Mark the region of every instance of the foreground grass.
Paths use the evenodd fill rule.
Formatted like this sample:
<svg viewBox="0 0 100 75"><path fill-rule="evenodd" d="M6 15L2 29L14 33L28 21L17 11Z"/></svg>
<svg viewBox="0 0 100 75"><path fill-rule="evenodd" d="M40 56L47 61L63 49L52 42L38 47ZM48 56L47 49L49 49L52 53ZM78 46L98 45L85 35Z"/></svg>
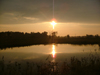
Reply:
<svg viewBox="0 0 100 75"><path fill-rule="evenodd" d="M11 62L10 60L8 64L5 64L4 57L3 55L1 62L0 60L0 75L100 75L100 57L98 56L96 56L92 54L90 54L89 57L83 57L80 59L75 58L77 57L71 57L70 62L70 63L69 65L67 61L66 61L61 64L58 63L60 62L53 62L46 60L46 62L35 63L33 62L20 63L16 62L15 63L11 63Z"/></svg>

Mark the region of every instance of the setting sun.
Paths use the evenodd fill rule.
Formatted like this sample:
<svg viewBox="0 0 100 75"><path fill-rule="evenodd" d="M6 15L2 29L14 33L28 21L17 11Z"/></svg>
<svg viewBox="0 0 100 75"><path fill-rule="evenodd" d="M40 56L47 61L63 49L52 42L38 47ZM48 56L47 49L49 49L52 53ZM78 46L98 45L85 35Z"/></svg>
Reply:
<svg viewBox="0 0 100 75"><path fill-rule="evenodd" d="M57 23L54 22L56 21L52 21L51 24L53 27L54 30L54 27Z"/></svg>

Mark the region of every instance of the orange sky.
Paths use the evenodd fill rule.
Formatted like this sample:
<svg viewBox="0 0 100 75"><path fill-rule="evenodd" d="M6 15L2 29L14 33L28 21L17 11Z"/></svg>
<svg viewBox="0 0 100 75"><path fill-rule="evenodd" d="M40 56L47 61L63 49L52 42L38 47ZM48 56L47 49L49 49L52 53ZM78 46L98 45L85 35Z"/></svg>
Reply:
<svg viewBox="0 0 100 75"><path fill-rule="evenodd" d="M48 31L46 32L51 33L53 29L51 24L50 22L52 21L53 17L53 0L0 0L0 32L11 31L28 32L41 32ZM100 36L100 2L97 0L54 0L54 17L57 21L57 25L56 23L54 31L57 31L59 36L65 36L69 34L69 35L74 36L90 34L94 35L99 34Z"/></svg>
<svg viewBox="0 0 100 75"><path fill-rule="evenodd" d="M26 32L30 33L31 32L42 32L47 31L49 35L52 31L56 31L59 33L56 35L64 36L68 35L68 34L72 36L84 35L89 34L95 35L98 34L100 35L100 26L99 28L100 25L99 24L95 24L95 26L94 28L94 24L88 24L74 23L58 23L55 25L55 29L54 30L50 22L43 22L45 23L41 23L29 24L22 24L8 25L0 25L0 32L9 31L15 31ZM86 27L83 25L91 25L91 27Z"/></svg>

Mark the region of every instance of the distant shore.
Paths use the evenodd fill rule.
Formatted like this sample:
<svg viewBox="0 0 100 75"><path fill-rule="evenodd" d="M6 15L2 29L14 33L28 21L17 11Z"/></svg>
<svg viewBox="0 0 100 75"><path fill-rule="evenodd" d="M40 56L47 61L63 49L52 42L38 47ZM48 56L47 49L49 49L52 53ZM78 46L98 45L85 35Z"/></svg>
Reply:
<svg viewBox="0 0 100 75"><path fill-rule="evenodd" d="M56 32L52 32L52 34L50 35L46 35L49 33L45 32L39 33L40 32L35 33L33 32L29 33L17 32L0 32L0 49L8 48L15 47L27 46L34 45L45 44L43 45L55 43L56 44L78 44L79 45L86 44L84 45L89 44L98 44L100 47L100 36L98 35L92 35L80 36L76 36L70 37L69 35L65 36L61 37L63 36L58 36L57 37Z"/></svg>

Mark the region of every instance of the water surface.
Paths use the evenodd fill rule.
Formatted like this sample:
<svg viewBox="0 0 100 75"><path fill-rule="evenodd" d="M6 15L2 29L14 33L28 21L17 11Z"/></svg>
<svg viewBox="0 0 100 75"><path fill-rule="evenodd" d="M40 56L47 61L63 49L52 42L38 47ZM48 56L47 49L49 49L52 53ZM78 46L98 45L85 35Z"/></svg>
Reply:
<svg viewBox="0 0 100 75"><path fill-rule="evenodd" d="M79 45L63 44L51 44L47 45L35 45L23 47L20 47L8 48L4 50L0 50L0 61L3 55L5 57L5 61L7 61L7 62L11 60L12 62L19 61L44 61L48 60L59 61L64 61L68 60L73 56L80 58L85 56L86 57L90 55L88 54L93 54L97 56L99 56L100 54L99 46L95 44L96 45Z"/></svg>

